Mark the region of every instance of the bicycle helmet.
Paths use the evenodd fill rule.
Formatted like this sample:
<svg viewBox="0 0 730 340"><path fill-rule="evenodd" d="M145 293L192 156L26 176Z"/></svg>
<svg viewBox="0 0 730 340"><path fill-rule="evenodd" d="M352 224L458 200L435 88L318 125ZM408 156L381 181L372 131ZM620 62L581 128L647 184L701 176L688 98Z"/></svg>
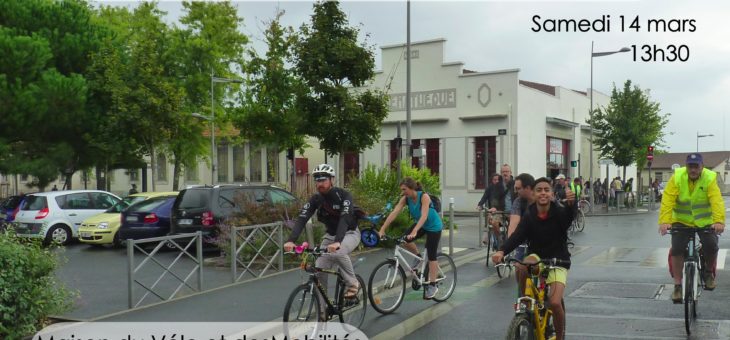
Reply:
<svg viewBox="0 0 730 340"><path fill-rule="evenodd" d="M315 180L317 180L325 178L335 177L335 171L333 167L327 164L321 164L314 168L312 174Z"/></svg>

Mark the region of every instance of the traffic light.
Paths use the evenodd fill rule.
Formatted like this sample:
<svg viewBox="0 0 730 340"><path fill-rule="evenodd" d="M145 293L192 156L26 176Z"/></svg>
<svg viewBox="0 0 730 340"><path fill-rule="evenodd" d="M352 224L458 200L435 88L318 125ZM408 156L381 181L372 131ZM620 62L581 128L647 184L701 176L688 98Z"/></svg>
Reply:
<svg viewBox="0 0 730 340"><path fill-rule="evenodd" d="M654 146L648 146L647 149L647 159L650 163L652 161L654 156L653 155L654 150Z"/></svg>

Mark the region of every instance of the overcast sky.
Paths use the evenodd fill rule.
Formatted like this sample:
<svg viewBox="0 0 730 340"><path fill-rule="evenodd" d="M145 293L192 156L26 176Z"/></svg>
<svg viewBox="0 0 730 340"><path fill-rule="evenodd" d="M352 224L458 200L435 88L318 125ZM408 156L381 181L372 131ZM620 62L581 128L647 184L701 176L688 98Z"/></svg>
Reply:
<svg viewBox="0 0 730 340"><path fill-rule="evenodd" d="M715 135L698 140L700 151L728 150L730 121L730 1L672 1L541 1L533 2L500 1L478 2L415 1L411 3L411 42L445 37L445 62L462 61L467 69L481 71L520 68L520 79L584 90L590 87L590 61L591 41L595 41L595 52L616 50L637 45L637 59L642 56L641 46L647 44L666 49L667 45L686 45L689 51L688 62L650 62L634 61L632 52L594 58L594 88L609 95L614 83L620 87L628 78L643 89L650 89L651 99L660 103L662 112L671 114L666 141L671 152L688 152L696 150L696 133ZM361 25L362 33L369 33L368 43L376 47L376 66L380 69L380 46L406 42L406 2L364 2L344 1L342 7L353 25ZM233 1L244 21L243 31L252 38L254 48L262 50L266 47L261 41L263 26L260 22L272 18L277 7L286 11L282 23L297 27L308 20L312 12L312 1L280 2ZM548 19L601 19L603 15L610 16L610 32L534 32L534 15L540 15L542 23ZM685 32L648 32L648 19L681 20L694 20L694 32L688 32L693 27L685 23ZM181 14L182 4L177 1L161 1L158 6L168 13L167 21L174 23ZM637 15L640 20L640 32L627 28ZM133 5L138 2L104 2L108 5ZM621 14L625 17L626 32L621 31Z"/></svg>

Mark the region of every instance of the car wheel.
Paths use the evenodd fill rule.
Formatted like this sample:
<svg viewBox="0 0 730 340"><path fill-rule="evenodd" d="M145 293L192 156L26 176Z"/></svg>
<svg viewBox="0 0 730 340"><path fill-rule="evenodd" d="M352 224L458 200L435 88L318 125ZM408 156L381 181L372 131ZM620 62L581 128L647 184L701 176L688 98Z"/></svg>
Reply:
<svg viewBox="0 0 730 340"><path fill-rule="evenodd" d="M121 248L122 246L122 242L120 238L120 234L118 230L114 235L112 243L112 248Z"/></svg>
<svg viewBox="0 0 730 340"><path fill-rule="evenodd" d="M46 246L52 243L63 245L67 245L71 240L71 232L69 228L64 225L59 224L51 227L48 231L46 235L45 242Z"/></svg>

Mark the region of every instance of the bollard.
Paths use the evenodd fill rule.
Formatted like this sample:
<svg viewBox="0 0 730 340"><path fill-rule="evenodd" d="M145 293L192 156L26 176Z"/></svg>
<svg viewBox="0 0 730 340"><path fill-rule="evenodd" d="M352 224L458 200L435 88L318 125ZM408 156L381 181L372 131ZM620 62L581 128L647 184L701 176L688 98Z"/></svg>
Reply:
<svg viewBox="0 0 730 340"><path fill-rule="evenodd" d="M484 213L483 215L481 208L478 212L479 221L478 228L478 244L477 248L479 248L483 247L482 241L483 237L484 223Z"/></svg>
<svg viewBox="0 0 730 340"><path fill-rule="evenodd" d="M134 239L127 239L126 246L127 246L128 272L128 308L130 309L134 307L133 296L134 296L133 292L134 288L133 281L134 283L134 259L133 261L134 255Z"/></svg>
<svg viewBox="0 0 730 340"><path fill-rule="evenodd" d="M450 210L449 237L449 256L453 256L453 239L454 227L453 229L454 223L454 212L453 208L454 204L454 199L452 196L450 199L449 211Z"/></svg>
<svg viewBox="0 0 730 340"><path fill-rule="evenodd" d="M197 241L196 245L197 249L198 273L198 280L197 284L199 293L203 291L203 275L204 271L203 264L204 266L203 259L203 250L202 231L197 231Z"/></svg>

